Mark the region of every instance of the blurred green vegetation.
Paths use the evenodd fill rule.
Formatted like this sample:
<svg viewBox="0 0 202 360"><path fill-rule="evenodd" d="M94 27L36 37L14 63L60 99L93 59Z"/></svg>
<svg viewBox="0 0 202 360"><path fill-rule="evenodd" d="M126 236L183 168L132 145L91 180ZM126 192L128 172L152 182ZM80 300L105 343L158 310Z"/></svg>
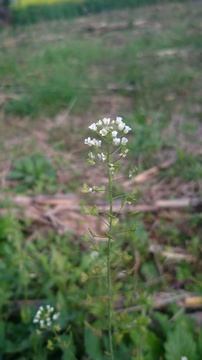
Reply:
<svg viewBox="0 0 202 360"><path fill-rule="evenodd" d="M136 8L142 6L152 5L156 5L160 4L159 0L85 0L80 2L72 0L67 2L63 1L60 3L51 4L47 5L40 4L39 6L35 5L30 5L24 8L24 1L22 7L11 7L12 15L12 22L15 24L24 24L35 23L42 20L66 19L74 18L83 15L87 15L91 13L99 13L103 11L107 11L116 9L131 8ZM164 3L174 3L185 2L189 0L164 0Z"/></svg>

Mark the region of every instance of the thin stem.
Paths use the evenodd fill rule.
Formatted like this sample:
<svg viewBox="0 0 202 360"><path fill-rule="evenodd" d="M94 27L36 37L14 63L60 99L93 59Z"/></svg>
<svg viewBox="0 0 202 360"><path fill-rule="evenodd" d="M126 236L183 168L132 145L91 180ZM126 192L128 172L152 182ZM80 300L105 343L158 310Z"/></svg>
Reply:
<svg viewBox="0 0 202 360"><path fill-rule="evenodd" d="M113 360L114 360L114 351L113 347L112 330L112 290L111 269L111 240L112 239L108 238L108 242L107 261L107 281L108 301L108 329L109 347L111 358ZM109 191L109 203L110 207L109 212L111 216L112 214L113 216L113 199L112 184L111 173L109 167L107 169L108 173ZM108 141L107 152L107 164L111 163L110 162L110 144ZM112 217L110 216L109 223L109 233L111 236L112 230Z"/></svg>

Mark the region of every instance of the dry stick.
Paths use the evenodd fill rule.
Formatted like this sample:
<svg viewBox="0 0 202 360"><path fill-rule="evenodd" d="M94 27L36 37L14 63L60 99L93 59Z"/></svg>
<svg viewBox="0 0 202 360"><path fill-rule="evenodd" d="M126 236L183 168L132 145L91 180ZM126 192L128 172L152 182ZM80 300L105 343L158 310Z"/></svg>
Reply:
<svg viewBox="0 0 202 360"><path fill-rule="evenodd" d="M197 257L194 256L185 252L184 249L172 247L169 247L169 251L164 249L163 247L159 245L151 244L149 247L149 252L153 254L157 254L162 256L166 258L166 261L180 261L184 260L188 262L193 262L198 261ZM177 251L179 252L176 252Z"/></svg>
<svg viewBox="0 0 202 360"><path fill-rule="evenodd" d="M135 176L132 180L133 183L137 184L141 184L151 180L154 177L161 171L159 170L163 170L170 167L171 166L176 162L177 158L175 155L173 158L164 162L157 166L151 168ZM127 187L127 186L131 186L131 180L126 180L128 181L123 182L123 185Z"/></svg>
<svg viewBox="0 0 202 360"><path fill-rule="evenodd" d="M9 201L19 206L24 206L37 205L46 206L44 205L53 206L60 205L60 211L65 209L67 211L80 211L80 204L79 206L80 198L73 195L64 195L48 196L42 195L40 196L32 197L20 196L12 197L14 196L9 197ZM193 198L182 198L169 200L167 199L161 199L153 202L149 204L145 203L140 203L136 205L130 205L130 211L153 212L162 210L167 209L185 209L189 207L194 208L202 205L202 198L198 197ZM121 201L116 200L114 207L114 212L116 212L120 209ZM99 206L100 211L106 211L107 203L100 203ZM2 201L6 199L6 197L1 195L0 198ZM123 212L127 213L127 205L123 210Z"/></svg>
<svg viewBox="0 0 202 360"><path fill-rule="evenodd" d="M130 27L140 27L145 26L147 22L144 20L138 20L134 22L133 22L130 24L127 23L129 22L122 22L111 24L103 23L103 22L98 25L96 24L91 24L85 29L86 31L98 34L100 34L104 32L114 31L121 30L126 30Z"/></svg>
<svg viewBox="0 0 202 360"><path fill-rule="evenodd" d="M167 293L164 293L162 299L161 297L161 293L155 295L153 299L153 309L157 309L159 310L164 308L171 303L175 303L183 308L188 310L193 309L197 309L202 308L202 297L198 296L195 296L189 293L185 292L185 293L175 295ZM129 312L140 311L141 309L141 305L136 305L138 306L134 306L126 308L123 308L119 311L124 312Z"/></svg>
<svg viewBox="0 0 202 360"><path fill-rule="evenodd" d="M28 197L11 197L10 200L9 209L4 209L0 209L0 214L14 213L19 218L27 218L45 225L50 225L50 224L62 233L68 231L74 231L78 233L85 231L83 226L78 226L79 219L82 220L82 216L80 213L79 197L74 196L74 197L64 195L62 196L56 196L52 197L48 196L39 196L30 198ZM174 209L179 211L184 210L189 207L194 208L202 204L202 199L198 198L182 198L184 199L168 200L158 200L152 204L142 204L140 203L136 205L125 206L122 212L124 214L138 211L142 212L159 212L161 216L162 210L169 210ZM114 201L113 209L114 213L119 213L121 206L121 201ZM108 211L108 203L101 203L98 204L100 212ZM11 203L16 205L13 209ZM4 200L1 195L0 199Z"/></svg>
<svg viewBox="0 0 202 360"><path fill-rule="evenodd" d="M189 310L202 309L202 296L197 296L189 292L187 292L183 291L183 292L179 294L167 293L165 292L155 293L153 297L153 304L152 308L154 309L158 309L159 310L164 308L171 303L174 303L179 306L185 309L185 310ZM34 299L30 300L19 300L15 302L16 306L20 309L25 305L27 305L31 307L39 307L39 306L43 300L41 299ZM119 304L122 304L124 299L120 298L115 306L115 310L119 312L128 312L139 311L142 309L141 305L134 306L126 308L121 308L123 307ZM45 298L44 301L46 300Z"/></svg>

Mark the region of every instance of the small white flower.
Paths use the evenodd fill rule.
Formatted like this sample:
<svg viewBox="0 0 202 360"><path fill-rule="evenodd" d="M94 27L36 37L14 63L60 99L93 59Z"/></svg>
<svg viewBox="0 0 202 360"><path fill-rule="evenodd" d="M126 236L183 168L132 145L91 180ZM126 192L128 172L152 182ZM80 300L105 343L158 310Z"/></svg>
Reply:
<svg viewBox="0 0 202 360"><path fill-rule="evenodd" d="M98 126L102 126L103 125L102 120L100 120L95 124Z"/></svg>
<svg viewBox="0 0 202 360"><path fill-rule="evenodd" d="M88 138L84 140L84 144L89 145L87 146L92 146L93 145L92 141L90 137L88 137Z"/></svg>
<svg viewBox="0 0 202 360"><path fill-rule="evenodd" d="M115 138L116 138L116 137L118 133L117 131L112 131L112 137Z"/></svg>
<svg viewBox="0 0 202 360"><path fill-rule="evenodd" d="M103 118L103 120L102 120L105 125L109 125L110 123L110 118Z"/></svg>
<svg viewBox="0 0 202 360"><path fill-rule="evenodd" d="M96 148L101 147L101 140L99 140L93 139L93 144Z"/></svg>
<svg viewBox="0 0 202 360"><path fill-rule="evenodd" d="M110 173L113 174L115 173L115 168L113 163L108 163Z"/></svg>
<svg viewBox="0 0 202 360"><path fill-rule="evenodd" d="M94 131L97 131L97 127L95 123L94 123L90 125L89 128Z"/></svg>
<svg viewBox="0 0 202 360"><path fill-rule="evenodd" d="M44 320L40 320L40 326L43 330L44 327L45 329Z"/></svg>
<svg viewBox="0 0 202 360"><path fill-rule="evenodd" d="M183 356L182 355L181 360L187 360L189 359L185 356Z"/></svg>
<svg viewBox="0 0 202 360"><path fill-rule="evenodd" d="M61 313L57 313L53 315L53 320L57 320L60 314Z"/></svg>
<svg viewBox="0 0 202 360"><path fill-rule="evenodd" d="M123 133L126 134L132 129L128 126L125 126Z"/></svg>
<svg viewBox="0 0 202 360"><path fill-rule="evenodd" d="M113 138L113 144L114 146L118 146L120 143L121 139L119 138Z"/></svg>
<svg viewBox="0 0 202 360"><path fill-rule="evenodd" d="M100 130L99 133L103 136L107 135L108 132L106 128L104 128Z"/></svg>
<svg viewBox="0 0 202 360"><path fill-rule="evenodd" d="M126 145L128 141L128 139L124 137L123 137L121 141L122 146L123 145Z"/></svg>
<svg viewBox="0 0 202 360"><path fill-rule="evenodd" d="M103 161L103 163L106 159L106 155L103 153L99 154L98 155L99 160Z"/></svg>
<svg viewBox="0 0 202 360"><path fill-rule="evenodd" d="M95 159L95 155L91 152L89 152L88 156L90 157L88 158Z"/></svg>
<svg viewBox="0 0 202 360"><path fill-rule="evenodd" d="M39 308L35 317L33 320L33 323L39 323L41 329L46 329L46 328L51 326L52 325L52 321L57 319L59 315L59 313L54 314L54 307L49 306L51 305L46 305L45 309L42 307Z"/></svg>
<svg viewBox="0 0 202 360"><path fill-rule="evenodd" d="M115 120L112 120L111 124L114 125L115 124Z"/></svg>
<svg viewBox="0 0 202 360"><path fill-rule="evenodd" d="M129 150L129 149L126 148L124 151L121 151L123 152L118 155L121 157L126 157Z"/></svg>
<svg viewBox="0 0 202 360"><path fill-rule="evenodd" d="M125 125L125 123L121 122L118 124L118 130L121 131L124 129Z"/></svg>
<svg viewBox="0 0 202 360"><path fill-rule="evenodd" d="M116 124L118 124L122 123L122 118L120 117L116 117Z"/></svg>

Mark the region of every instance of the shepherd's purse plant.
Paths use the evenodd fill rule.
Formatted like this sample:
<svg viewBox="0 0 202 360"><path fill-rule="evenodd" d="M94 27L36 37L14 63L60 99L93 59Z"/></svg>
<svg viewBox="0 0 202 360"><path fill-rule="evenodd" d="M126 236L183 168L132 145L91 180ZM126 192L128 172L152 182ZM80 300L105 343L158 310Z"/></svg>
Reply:
<svg viewBox="0 0 202 360"><path fill-rule="evenodd" d="M101 275L107 285L107 293L104 295L107 300L107 307L106 314L102 314L107 318L108 329L102 329L107 330L108 336L108 348L105 354L113 360L115 359L114 346L115 322L113 283L114 268L112 268L112 259L114 256L123 260L123 257L120 257L118 235L120 231L118 227L120 215L125 205L136 201L137 188L135 187L130 194L117 194L117 181L122 179L117 177L120 169L120 161L126 157L129 151L127 147L128 139L126 136L132 129L124 123L122 117L116 117L116 119L104 118L95 123L91 124L88 128L96 135L93 138L87 137L84 142L90 149L87 160L92 166L96 166L106 177L106 183L98 186L84 183L81 192L94 194L98 193L103 195L107 199L108 207L108 211L99 211L98 205L93 205L91 208L87 206L82 206L82 212L87 215L97 216L101 222L103 222L106 229L102 234L95 234L90 228L87 240L92 243L92 249L97 252L103 262ZM135 222L130 228L122 229L121 232L132 234L136 229L137 225ZM131 177L136 173L137 169L136 167L127 174ZM114 201L120 205L119 210L114 212ZM130 254L124 253L125 258L130 259ZM130 215L137 216L136 212Z"/></svg>

